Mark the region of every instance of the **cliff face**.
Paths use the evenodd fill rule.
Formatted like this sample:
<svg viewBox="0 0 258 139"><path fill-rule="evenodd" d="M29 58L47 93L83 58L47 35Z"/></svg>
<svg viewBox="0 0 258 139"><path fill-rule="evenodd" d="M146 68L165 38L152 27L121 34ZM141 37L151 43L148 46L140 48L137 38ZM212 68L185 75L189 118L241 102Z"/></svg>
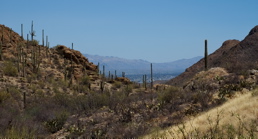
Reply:
<svg viewBox="0 0 258 139"><path fill-rule="evenodd" d="M220 48L213 53L208 56L208 68L216 67L220 67L224 68L230 72L238 73L243 72L249 69L253 69L258 67L257 62L258 64L258 54L257 56L258 48L258 26L255 26L242 41L234 40L228 40L224 42ZM204 70L204 59L202 59L190 67L186 69L186 71L178 76L172 79L168 82L168 84L181 86L182 85L188 80L192 78L196 73L201 71Z"/></svg>

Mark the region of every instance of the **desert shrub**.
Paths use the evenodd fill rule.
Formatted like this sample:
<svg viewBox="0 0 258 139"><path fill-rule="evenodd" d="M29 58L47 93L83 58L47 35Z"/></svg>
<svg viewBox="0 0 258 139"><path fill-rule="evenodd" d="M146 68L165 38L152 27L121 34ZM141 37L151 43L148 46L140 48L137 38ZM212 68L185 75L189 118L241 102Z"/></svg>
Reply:
<svg viewBox="0 0 258 139"><path fill-rule="evenodd" d="M179 97L180 93L179 95L179 89L176 87L171 87L158 93L158 100L161 104L166 103L170 103L176 100L177 99L179 99L180 95Z"/></svg>
<svg viewBox="0 0 258 139"><path fill-rule="evenodd" d="M64 124L65 124L65 123L67 119L68 115L66 112L62 112L60 113L56 113L55 118L49 120L45 122L44 123L45 127L47 128L49 132L54 133L62 129Z"/></svg>
<svg viewBox="0 0 258 139"><path fill-rule="evenodd" d="M243 89L240 85L236 84L226 84L222 86L219 90L219 95L218 93L219 98L230 97L232 97L233 96L235 91L241 91Z"/></svg>
<svg viewBox="0 0 258 139"><path fill-rule="evenodd" d="M64 108L70 108L70 105L72 97L65 93L61 93L60 91L57 91L55 95L54 95L52 99L53 99L53 103L59 107Z"/></svg>
<svg viewBox="0 0 258 139"><path fill-rule="evenodd" d="M240 82L240 87L248 89L253 89L253 88L255 84L256 83L249 82L245 80L241 81Z"/></svg>
<svg viewBox="0 0 258 139"><path fill-rule="evenodd" d="M252 92L252 96L258 96L258 88L256 87Z"/></svg>
<svg viewBox="0 0 258 139"><path fill-rule="evenodd" d="M100 107L107 106L109 103L109 95L106 93L91 93L90 95L89 93L88 99L89 103L88 104L90 108L95 109L102 108Z"/></svg>
<svg viewBox="0 0 258 139"><path fill-rule="evenodd" d="M32 91L32 93L35 93L38 88L36 84L32 84L30 87L30 88Z"/></svg>
<svg viewBox="0 0 258 139"><path fill-rule="evenodd" d="M123 90L123 91L128 97L129 93L131 93L133 90L133 86L131 85L126 85Z"/></svg>
<svg viewBox="0 0 258 139"><path fill-rule="evenodd" d="M4 134L8 129L12 127L13 122L19 114L20 110L19 106L14 100L10 94L11 93L9 93L5 91L1 90L0 93L0 139L2 134L3 136Z"/></svg>
<svg viewBox="0 0 258 139"><path fill-rule="evenodd" d="M33 41L29 41L29 45L36 46L40 43L39 42L38 40L31 40Z"/></svg>
<svg viewBox="0 0 258 139"><path fill-rule="evenodd" d="M34 80L36 79L36 74L31 74L27 76L27 80L29 84L30 83Z"/></svg>
<svg viewBox="0 0 258 139"><path fill-rule="evenodd" d="M121 82L117 82L117 81L113 84L112 88L115 89L117 89L122 87L122 83Z"/></svg>
<svg viewBox="0 0 258 139"><path fill-rule="evenodd" d="M201 104L202 108L208 108L209 105L212 101L213 97L213 93L208 91L200 91L196 92L192 92L192 96L191 98L193 103L196 104Z"/></svg>
<svg viewBox="0 0 258 139"><path fill-rule="evenodd" d="M88 85L90 83L90 79L89 76L86 75L82 77L81 80L81 84L84 85Z"/></svg>
<svg viewBox="0 0 258 139"><path fill-rule="evenodd" d="M52 47L52 49L58 50L56 49L59 47L63 45L58 44L57 45Z"/></svg>
<svg viewBox="0 0 258 139"><path fill-rule="evenodd" d="M5 63L4 61L4 66L3 71L5 75L10 76L14 76L14 77L18 75L18 70L17 69L12 62L8 61L6 61Z"/></svg>
<svg viewBox="0 0 258 139"><path fill-rule="evenodd" d="M45 85L45 82L41 81L39 81L38 84L40 87L40 88L44 89Z"/></svg>
<svg viewBox="0 0 258 139"><path fill-rule="evenodd" d="M0 104L3 103L3 102L11 97L11 95L5 91L0 91Z"/></svg>
<svg viewBox="0 0 258 139"><path fill-rule="evenodd" d="M126 94L122 92L113 92L111 96L110 97L109 102L110 100L109 107L110 109L115 110L117 106L117 104L121 103L125 100L126 96Z"/></svg>
<svg viewBox="0 0 258 139"><path fill-rule="evenodd" d="M18 101L21 100L21 95L20 91L17 87L11 86L9 86L8 89L8 91L14 100Z"/></svg>
<svg viewBox="0 0 258 139"><path fill-rule="evenodd" d="M13 127L12 128L7 130L4 136L4 138L10 138L14 139L18 138L16 139L21 138L36 138L35 133L35 132L28 131L30 130L28 128L24 126L22 129L18 129Z"/></svg>
<svg viewBox="0 0 258 139"><path fill-rule="evenodd" d="M82 113L80 112L86 113L90 113L96 110L105 106L109 106L109 103L110 105L112 99L108 93L102 93L94 92L86 95L81 95L74 97L69 101L71 101L70 105L72 105L69 107L73 107L73 110L77 113Z"/></svg>

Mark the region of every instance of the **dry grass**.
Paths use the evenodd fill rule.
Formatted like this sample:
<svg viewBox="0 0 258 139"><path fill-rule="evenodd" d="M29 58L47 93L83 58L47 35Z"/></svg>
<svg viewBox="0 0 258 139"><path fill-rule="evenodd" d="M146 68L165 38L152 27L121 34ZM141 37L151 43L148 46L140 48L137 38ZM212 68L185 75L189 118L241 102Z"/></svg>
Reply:
<svg viewBox="0 0 258 139"><path fill-rule="evenodd" d="M142 138L151 138L155 137L162 138L204 138L237 137L258 137L258 97L256 94L255 97L251 91L247 93L239 96L231 100L220 106L194 117L189 117L189 120L186 120L185 123L171 127L160 131L158 130L149 135ZM252 92L257 92L257 89Z"/></svg>

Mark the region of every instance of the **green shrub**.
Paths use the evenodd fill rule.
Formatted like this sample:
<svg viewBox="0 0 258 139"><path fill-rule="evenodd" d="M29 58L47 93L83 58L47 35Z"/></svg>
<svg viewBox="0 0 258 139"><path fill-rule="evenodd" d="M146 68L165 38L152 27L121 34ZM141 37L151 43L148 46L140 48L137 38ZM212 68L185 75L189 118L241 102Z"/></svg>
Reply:
<svg viewBox="0 0 258 139"><path fill-rule="evenodd" d="M33 41L29 41L29 45L36 46L39 44L39 41L35 40L31 40Z"/></svg>
<svg viewBox="0 0 258 139"><path fill-rule="evenodd" d="M243 88L239 85L237 84L226 84L222 86L219 90L219 95L218 93L219 98L230 97L232 97L234 95L235 91L242 91Z"/></svg>
<svg viewBox="0 0 258 139"><path fill-rule="evenodd" d="M257 88L252 91L252 96L258 96L258 88Z"/></svg>
<svg viewBox="0 0 258 139"><path fill-rule="evenodd" d="M131 93L133 90L133 86L132 85L128 85L124 87L124 91L128 97L129 93Z"/></svg>
<svg viewBox="0 0 258 139"><path fill-rule="evenodd" d="M120 82L115 82L112 87L113 89L117 89L122 87L122 83Z"/></svg>
<svg viewBox="0 0 258 139"><path fill-rule="evenodd" d="M11 97L11 95L5 91L0 91L0 104L4 103L3 102Z"/></svg>
<svg viewBox="0 0 258 139"><path fill-rule="evenodd" d="M158 100L161 104L168 103L169 103L175 100L176 99L178 99L179 95L179 91L181 91L177 88L175 87L171 87L158 93Z"/></svg>
<svg viewBox="0 0 258 139"><path fill-rule="evenodd" d="M7 130L5 134L5 137L2 138L13 138L11 139L25 138L38 138L34 135L36 134L32 131L28 131L30 130L26 127L22 127L22 129L17 129L13 127L12 128ZM0 135L1 139L2 137Z"/></svg>
<svg viewBox="0 0 258 139"><path fill-rule="evenodd" d="M4 62L4 66L3 71L5 75L10 76L14 76L14 77L18 75L18 70L17 69L12 62L8 61L6 62Z"/></svg>
<svg viewBox="0 0 258 139"><path fill-rule="evenodd" d="M47 121L44 123L46 128L47 128L49 132L54 133L62 129L64 124L65 124L66 120L67 120L68 114L64 112L60 113L61 114L57 113L55 117L55 118L52 119Z"/></svg>
<svg viewBox="0 0 258 139"><path fill-rule="evenodd" d="M90 79L89 76L85 75L87 76L82 77L81 80L81 84L84 85L88 85L90 83Z"/></svg>

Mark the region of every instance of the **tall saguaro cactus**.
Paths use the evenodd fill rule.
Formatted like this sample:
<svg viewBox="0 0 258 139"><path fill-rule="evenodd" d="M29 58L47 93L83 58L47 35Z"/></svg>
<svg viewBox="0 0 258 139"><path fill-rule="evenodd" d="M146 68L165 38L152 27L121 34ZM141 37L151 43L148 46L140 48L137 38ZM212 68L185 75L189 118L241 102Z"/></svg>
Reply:
<svg viewBox="0 0 258 139"><path fill-rule="evenodd" d="M97 69L98 75L100 70L99 68L101 67L99 67L100 65L98 61Z"/></svg>
<svg viewBox="0 0 258 139"><path fill-rule="evenodd" d="M4 28L2 27L1 26L2 32L1 40L0 47L0 60L2 60L2 52L3 38L3 32Z"/></svg>
<svg viewBox="0 0 258 139"><path fill-rule="evenodd" d="M72 82L73 78L73 69L74 71L73 66L73 64L72 53L70 59L71 57L70 61L71 59L71 74L70 72L71 76L71 85L73 81ZM72 51L73 49L73 42L72 44Z"/></svg>
<svg viewBox="0 0 258 139"><path fill-rule="evenodd" d="M29 34L27 34L27 49L29 46Z"/></svg>
<svg viewBox="0 0 258 139"><path fill-rule="evenodd" d="M145 90L147 90L147 75L145 73L144 78L145 82L144 83Z"/></svg>
<svg viewBox="0 0 258 139"><path fill-rule="evenodd" d="M205 66L205 70L209 69L208 68L207 63L208 65L208 51L207 44L207 40L205 40L205 50L204 54Z"/></svg>
<svg viewBox="0 0 258 139"><path fill-rule="evenodd" d="M42 45L44 48L44 28L42 31Z"/></svg>
<svg viewBox="0 0 258 139"><path fill-rule="evenodd" d="M33 41L33 37L36 36L35 33L35 31L33 29L33 22L32 20L31 30L30 35L31 33L31 41Z"/></svg>
<svg viewBox="0 0 258 139"><path fill-rule="evenodd" d="M12 40L12 27L9 31L9 39L11 40L9 40L11 44Z"/></svg>
<svg viewBox="0 0 258 139"><path fill-rule="evenodd" d="M105 65L103 65L103 77L105 77Z"/></svg>
<svg viewBox="0 0 258 139"><path fill-rule="evenodd" d="M21 24L21 35L22 39L24 39L23 34L23 24Z"/></svg>
<svg viewBox="0 0 258 139"><path fill-rule="evenodd" d="M153 86L153 76L152 63L151 63L150 67L151 65L151 90Z"/></svg>

